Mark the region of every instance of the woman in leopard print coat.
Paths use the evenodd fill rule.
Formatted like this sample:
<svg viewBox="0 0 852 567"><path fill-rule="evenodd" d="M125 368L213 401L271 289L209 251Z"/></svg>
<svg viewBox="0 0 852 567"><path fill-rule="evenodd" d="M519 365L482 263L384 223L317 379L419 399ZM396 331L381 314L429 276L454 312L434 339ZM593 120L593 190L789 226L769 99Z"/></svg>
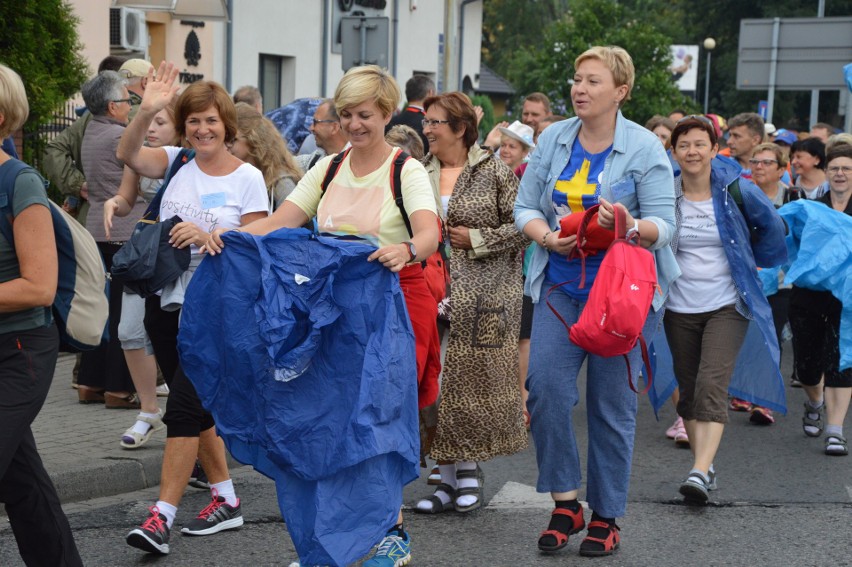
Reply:
<svg viewBox="0 0 852 567"><path fill-rule="evenodd" d="M518 258L527 240L513 225L513 206L517 193L518 180L510 169L492 153L478 148L476 117L469 99L456 91L425 100L424 132L430 142L430 153L423 160L433 186L440 195L451 245L451 326L443 373L436 435L431 448L431 456L438 460L442 482L431 497L418 502L416 510L425 513L436 513L451 509L466 513L481 506L482 473L476 462L514 453L526 447L527 438L517 380L518 357L517 338L519 332L522 290Z"/></svg>

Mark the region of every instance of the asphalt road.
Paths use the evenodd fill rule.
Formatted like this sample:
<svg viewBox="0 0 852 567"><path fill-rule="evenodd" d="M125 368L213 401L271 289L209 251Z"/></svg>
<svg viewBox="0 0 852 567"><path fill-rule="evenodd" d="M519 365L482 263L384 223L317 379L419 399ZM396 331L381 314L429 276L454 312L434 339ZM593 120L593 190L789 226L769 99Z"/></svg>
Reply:
<svg viewBox="0 0 852 567"><path fill-rule="evenodd" d="M535 494L536 467L533 449L484 464L486 507L468 515L449 513L437 516L406 515L406 525L413 538L413 566L489 566L512 567L521 565L670 566L852 566L852 459L822 454L823 440L807 438L801 431L802 391L787 389L790 416L779 416L776 425L765 427L749 424L747 414L733 413L716 462L719 490L713 493L711 505L699 508L684 506L676 490L691 466L690 451L678 449L662 434L675 415L671 407L665 406L657 423L646 401L640 407L628 516L619 520L622 530L622 547L613 557L590 559L578 557L579 536L572 537L567 548L557 555L543 556L536 548L538 533L546 527L551 506L547 496ZM65 506L86 566L152 565L165 566L285 566L298 559L279 515L273 483L244 466L233 473L247 523L242 529L206 537L172 536L170 556L149 556L125 545L123 536L147 515L146 508L156 500L156 488ZM21 565L8 523L0 520L0 567ZM177 525L188 520L209 501L207 492L189 488L177 518ZM423 479L406 487L405 502L408 507L432 491ZM576 416L580 429L586 429L582 404ZM785 359L784 374L789 375L790 360Z"/></svg>

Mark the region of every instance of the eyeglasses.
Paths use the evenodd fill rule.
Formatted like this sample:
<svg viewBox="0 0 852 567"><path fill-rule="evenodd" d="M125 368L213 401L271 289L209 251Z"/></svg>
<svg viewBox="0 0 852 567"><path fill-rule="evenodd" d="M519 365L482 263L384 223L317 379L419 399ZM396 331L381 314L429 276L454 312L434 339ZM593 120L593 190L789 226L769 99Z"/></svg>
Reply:
<svg viewBox="0 0 852 567"><path fill-rule="evenodd" d="M834 175L841 172L844 176L849 176L852 172L852 167L848 166L834 166L826 168L827 174Z"/></svg>
<svg viewBox="0 0 852 567"><path fill-rule="evenodd" d="M124 99L111 100L115 103L120 103L124 102L132 105L132 99L130 98L126 98Z"/></svg>
<svg viewBox="0 0 852 567"><path fill-rule="evenodd" d="M749 159L748 162L751 166L761 165L765 167L768 167L773 164L779 164L778 160L770 159Z"/></svg>
<svg viewBox="0 0 852 567"><path fill-rule="evenodd" d="M338 120L324 119L321 120L317 119L312 119L310 124L315 124L330 123L328 124L335 123L339 123L339 121Z"/></svg>
<svg viewBox="0 0 852 567"><path fill-rule="evenodd" d="M428 127L432 127L433 128L440 124L448 124L451 122L448 120L438 120L422 119L422 126L424 129Z"/></svg>

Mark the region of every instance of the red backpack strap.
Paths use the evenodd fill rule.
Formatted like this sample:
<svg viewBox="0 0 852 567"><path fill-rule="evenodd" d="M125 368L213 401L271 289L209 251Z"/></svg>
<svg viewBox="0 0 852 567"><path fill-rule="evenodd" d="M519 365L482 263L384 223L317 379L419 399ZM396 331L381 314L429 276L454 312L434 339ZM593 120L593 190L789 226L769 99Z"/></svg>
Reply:
<svg viewBox="0 0 852 567"><path fill-rule="evenodd" d="M633 383L632 378L631 366L627 354L623 355L627 364L628 376L628 382L632 391L638 394L647 394L651 387L653 382L653 378L648 350L644 338L641 333L638 337L638 341L642 352L642 356L646 374L646 387L640 392Z"/></svg>
<svg viewBox="0 0 852 567"><path fill-rule="evenodd" d="M321 185L321 192L324 194L328 188L331 182L337 174L344 160L348 154L351 148L348 148L337 154L330 163Z"/></svg>
<svg viewBox="0 0 852 567"><path fill-rule="evenodd" d="M401 188L401 175L405 162L412 157L402 150L398 148L396 155L391 166L391 186L395 203L400 212L410 237L413 237L413 232L409 217L405 208Z"/></svg>
<svg viewBox="0 0 852 567"><path fill-rule="evenodd" d="M584 248L588 226L594 216L598 212L600 205L594 205L586 210L577 231L577 238L576 242L577 246L576 250L581 260L581 271L579 289L583 289L585 287L586 275L585 271L587 254Z"/></svg>

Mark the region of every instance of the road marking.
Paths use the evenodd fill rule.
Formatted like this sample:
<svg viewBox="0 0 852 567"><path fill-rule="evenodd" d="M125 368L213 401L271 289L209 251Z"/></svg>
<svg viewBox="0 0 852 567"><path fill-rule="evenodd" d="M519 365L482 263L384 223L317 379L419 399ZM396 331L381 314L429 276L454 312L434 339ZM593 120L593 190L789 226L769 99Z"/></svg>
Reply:
<svg viewBox="0 0 852 567"><path fill-rule="evenodd" d="M511 481L505 483L497 493L487 504L487 508L492 509L552 509L554 505L553 501L549 493L537 493L535 487ZM587 508L586 502L582 502L583 506Z"/></svg>

